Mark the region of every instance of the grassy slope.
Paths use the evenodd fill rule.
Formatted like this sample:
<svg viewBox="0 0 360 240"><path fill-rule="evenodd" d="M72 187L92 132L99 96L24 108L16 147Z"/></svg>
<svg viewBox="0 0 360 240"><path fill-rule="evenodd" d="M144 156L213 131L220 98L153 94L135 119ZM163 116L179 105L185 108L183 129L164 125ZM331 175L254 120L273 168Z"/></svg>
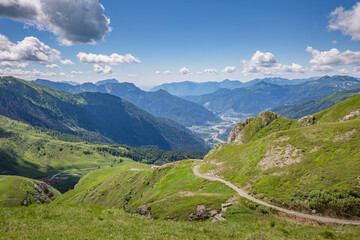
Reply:
<svg viewBox="0 0 360 240"><path fill-rule="evenodd" d="M0 207L12 207L21 206L24 200L35 202L33 195L39 192L34 188L33 184L39 181L31 179L18 176L0 176ZM54 194L54 198L60 197L60 192L53 188L52 190Z"/></svg>
<svg viewBox="0 0 360 240"><path fill-rule="evenodd" d="M279 205L283 205L297 209L309 210L314 208L329 215L335 215L360 216L360 195L359 186L360 158L360 120L358 119L341 122L336 121L351 112L360 108L360 96L358 95L344 101L325 111L315 114L316 124L302 128L296 120L289 120L283 117L274 120L268 127L262 128L256 132L248 130L245 139L250 139L245 145L224 144L217 149L210 152L207 156L202 171L213 171L247 190L258 197ZM257 165L262 161L270 162L277 158L277 163L297 159L302 159L297 163L281 167L273 165L267 169L263 169ZM251 123L244 128L256 129ZM215 166L213 162L222 162L221 166Z"/></svg>
<svg viewBox="0 0 360 240"><path fill-rule="evenodd" d="M107 209L96 206L64 206L42 205L23 208L3 208L0 212L0 231L3 239L34 239L38 240L45 239L255 239L272 239L276 240L285 239L358 239L360 228L352 226L316 226L294 223L258 213L251 212L239 212L239 209L233 208L225 216L229 222L220 223L200 222L180 222L161 220L152 221L137 215L130 215L118 209Z"/></svg>
<svg viewBox="0 0 360 240"><path fill-rule="evenodd" d="M199 152L186 152L166 151L154 149L141 149L124 146L108 145L84 142L80 138L73 135L65 134L56 131L35 127L0 116L0 174L6 174L19 175L36 179L45 178L49 178L60 171L68 169L78 169L91 168L103 166L115 166L122 162L127 162L133 159L140 162L156 164L161 164L186 158L202 157L203 153ZM85 171L78 171L66 172L60 176L70 177L65 181L53 185L63 192L74 186L79 179L81 175L86 174L89 170Z"/></svg>
<svg viewBox="0 0 360 240"><path fill-rule="evenodd" d="M340 91L324 96L320 97L314 100L310 100L293 105L279 107L273 110L276 113L287 118L292 119L300 118L303 116L316 113L331 107L336 104L342 101L359 93L360 92L360 88L355 89L342 91Z"/></svg>
<svg viewBox="0 0 360 240"><path fill-rule="evenodd" d="M75 189L65 194L55 202L59 204L80 203L110 207L123 208L129 212L135 210L140 206L145 205L150 207L154 217L158 219L166 219L186 220L190 212L193 212L198 204L203 204L214 209L220 209L220 204L224 202L235 194L233 190L218 182L211 182L194 176L192 169L193 160L178 162L157 168L150 168L146 165L137 163L133 163L115 168L111 168L95 170L80 180Z"/></svg>

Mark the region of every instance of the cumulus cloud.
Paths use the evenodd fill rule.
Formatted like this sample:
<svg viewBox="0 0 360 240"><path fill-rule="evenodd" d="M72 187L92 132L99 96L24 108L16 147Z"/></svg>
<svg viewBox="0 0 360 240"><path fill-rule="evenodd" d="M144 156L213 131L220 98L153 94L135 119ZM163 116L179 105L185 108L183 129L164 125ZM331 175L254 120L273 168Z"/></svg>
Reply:
<svg viewBox="0 0 360 240"><path fill-rule="evenodd" d="M70 61L72 60L66 59L64 60L60 60L61 64L66 65L74 65L74 62Z"/></svg>
<svg viewBox="0 0 360 240"><path fill-rule="evenodd" d="M104 11L104 7L100 4L98 0L60 0L0 0L0 16L7 17L16 21L23 22L27 25L37 27L37 29L49 31L57 35L61 44L66 45L72 45L76 43L93 43L98 40L103 40L106 32L111 32L110 19L105 16Z"/></svg>
<svg viewBox="0 0 360 240"><path fill-rule="evenodd" d="M71 74L72 77L83 74L83 72L77 71L72 71Z"/></svg>
<svg viewBox="0 0 360 240"><path fill-rule="evenodd" d="M360 52L354 52L349 50L342 52L341 53L338 49L334 48L328 51L322 51L316 50L309 46L305 49L314 56L312 58L309 62L313 65L322 66L336 66L351 65L360 66Z"/></svg>
<svg viewBox="0 0 360 240"><path fill-rule="evenodd" d="M235 66L229 66L225 67L222 71L222 72L227 73L231 73L235 72L236 69Z"/></svg>
<svg viewBox="0 0 360 240"><path fill-rule="evenodd" d="M19 69L6 68L4 69L0 69L0 75L4 75L9 76L9 75L13 76L17 76L30 78L39 77L45 77L54 76L57 74L53 72L41 72L35 69L31 71L27 70Z"/></svg>
<svg viewBox="0 0 360 240"><path fill-rule="evenodd" d="M4 61L0 63L1 66L6 67L12 67L21 68L25 68L29 66L29 64L25 62L24 62L8 61Z"/></svg>
<svg viewBox="0 0 360 240"><path fill-rule="evenodd" d="M154 74L158 74L162 73L158 70L154 72L156 73Z"/></svg>
<svg viewBox="0 0 360 240"><path fill-rule="evenodd" d="M339 69L338 72L344 74L348 74L349 72L347 69L343 68L341 69Z"/></svg>
<svg viewBox="0 0 360 240"><path fill-rule="evenodd" d="M60 72L59 74L60 76L64 76L67 75L63 72Z"/></svg>
<svg viewBox="0 0 360 240"><path fill-rule="evenodd" d="M168 75L172 73L168 70L166 70L165 69L164 74Z"/></svg>
<svg viewBox="0 0 360 240"><path fill-rule="evenodd" d="M112 68L108 65L107 64L104 68L97 64L94 64L93 67L94 67L94 71L100 74L111 74L112 72Z"/></svg>
<svg viewBox="0 0 360 240"><path fill-rule="evenodd" d="M207 68L209 69L204 69L204 73L215 74L219 73L218 72L218 70L213 68Z"/></svg>
<svg viewBox="0 0 360 240"><path fill-rule="evenodd" d="M264 52L258 51L252 56L252 57L250 61L242 60L243 65L243 69L242 73L246 74L244 75L254 74L273 75L277 75L285 73L303 73L307 70L304 67L298 64L294 63L291 64L293 65L287 65L278 63L275 57L272 53L268 52L262 53Z"/></svg>
<svg viewBox="0 0 360 240"><path fill-rule="evenodd" d="M325 65L313 65L310 69L310 71L315 72L329 72L333 71L333 68L331 66Z"/></svg>
<svg viewBox="0 0 360 240"><path fill-rule="evenodd" d="M46 63L53 62L60 59L60 52L48 46L43 43L38 39L34 37L27 37L20 41L16 43L11 42L6 36L0 34L0 60L9 61L28 61L37 62L42 64Z"/></svg>
<svg viewBox="0 0 360 240"><path fill-rule="evenodd" d="M131 55L132 54L121 55L114 53L110 55L97 54L78 52L77 56L80 62L90 64L101 64L114 65L118 65L124 63L140 63L140 60Z"/></svg>
<svg viewBox="0 0 360 240"><path fill-rule="evenodd" d="M180 69L179 72L180 73L185 75L190 73L190 70L188 68L184 67Z"/></svg>
<svg viewBox="0 0 360 240"><path fill-rule="evenodd" d="M61 68L56 64L49 64L45 66L48 68Z"/></svg>
<svg viewBox="0 0 360 240"><path fill-rule="evenodd" d="M331 12L329 16L330 18L329 22L328 29L333 31L337 30L341 31L344 35L351 36L352 40L360 40L360 2L357 2L350 10L346 10L342 7L338 7L333 11Z"/></svg>

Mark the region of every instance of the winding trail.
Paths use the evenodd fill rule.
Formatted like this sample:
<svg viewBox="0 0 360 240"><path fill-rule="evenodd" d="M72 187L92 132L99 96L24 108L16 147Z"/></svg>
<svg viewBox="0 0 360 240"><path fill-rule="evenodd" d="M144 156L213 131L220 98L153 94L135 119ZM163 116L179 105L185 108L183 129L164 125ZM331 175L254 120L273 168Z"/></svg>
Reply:
<svg viewBox="0 0 360 240"><path fill-rule="evenodd" d="M281 212L282 212L299 217L327 223L332 223L346 225L360 225L360 221L352 220L339 219L326 217L316 216L308 214L298 212L286 209L276 206L270 204L263 201L257 199L249 195L243 190L239 188L233 184L225 180L212 176L204 175L199 173L198 169L199 165L194 165L193 170L194 174L199 177L213 181L219 181L225 184L235 190L240 196L245 198L249 200L264 206L275 209Z"/></svg>

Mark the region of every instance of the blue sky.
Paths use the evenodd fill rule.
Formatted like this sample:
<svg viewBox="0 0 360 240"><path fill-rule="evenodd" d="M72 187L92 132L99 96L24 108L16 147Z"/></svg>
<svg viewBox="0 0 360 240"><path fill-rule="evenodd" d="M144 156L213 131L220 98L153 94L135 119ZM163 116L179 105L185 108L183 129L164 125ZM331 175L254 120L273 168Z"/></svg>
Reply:
<svg viewBox="0 0 360 240"><path fill-rule="evenodd" d="M69 9L69 0L62 0L64 6L54 0L44 5L41 0L34 0L29 6L26 0L16 0L21 7L13 11L11 4L0 3L0 34L8 39L0 41L0 61L4 62L0 67L0 73L4 75L12 74L27 79L44 78L58 81L69 80L81 82L94 82L102 79L115 78L121 81L133 82L139 86L147 86L176 81L219 81L225 79L233 79L245 81L256 78L280 76L290 78L301 78L313 76L344 74L360 77L360 5L355 1L293 1L277 0L273 1L195 0L134 0L120 1L106 0L100 1L102 8L97 0L79 0ZM32 47L47 46L39 51L26 49L26 56L18 52L29 43ZM70 59L74 64L64 65L60 61ZM72 23L65 26L59 15ZM124 60L120 60L125 54L132 54ZM36 12L27 15L28 8ZM3 46L11 44L11 50ZM76 8L75 14L68 11ZM20 44L27 37L33 37ZM47 55L44 59L39 54ZM81 51L83 58L78 57ZM110 57L114 53L118 55Z"/></svg>

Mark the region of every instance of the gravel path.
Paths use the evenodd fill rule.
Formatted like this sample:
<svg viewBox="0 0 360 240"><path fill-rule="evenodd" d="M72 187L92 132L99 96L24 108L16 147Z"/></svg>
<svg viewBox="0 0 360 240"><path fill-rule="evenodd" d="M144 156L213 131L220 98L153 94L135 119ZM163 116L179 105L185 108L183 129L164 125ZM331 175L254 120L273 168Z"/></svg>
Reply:
<svg viewBox="0 0 360 240"><path fill-rule="evenodd" d="M239 188L233 184L225 180L212 176L204 175L199 173L198 169L199 165L194 165L193 170L194 174L199 177L207 179L213 181L219 181L225 184L235 190L240 196L252 201L261 205L275 209L279 211L299 217L313 220L321 222L348 225L360 225L360 221L352 220L339 219L326 217L317 216L298 212L286 209L276 206L270 204L263 201L257 199L249 195L243 190Z"/></svg>

